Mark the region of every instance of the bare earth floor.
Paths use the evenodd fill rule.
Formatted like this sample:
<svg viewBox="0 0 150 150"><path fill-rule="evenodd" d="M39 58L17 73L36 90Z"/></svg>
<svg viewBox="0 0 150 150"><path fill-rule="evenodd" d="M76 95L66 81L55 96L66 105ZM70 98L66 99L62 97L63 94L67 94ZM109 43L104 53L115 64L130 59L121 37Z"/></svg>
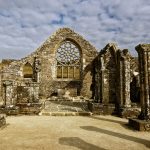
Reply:
<svg viewBox="0 0 150 150"><path fill-rule="evenodd" d="M7 126L1 129L0 130L0 150L60 150L118 150L146 150L150 149L150 133L146 132L140 132L133 130L126 125L128 120L112 116L91 116L87 117L75 116L32 116L11 116L7 118Z"/></svg>

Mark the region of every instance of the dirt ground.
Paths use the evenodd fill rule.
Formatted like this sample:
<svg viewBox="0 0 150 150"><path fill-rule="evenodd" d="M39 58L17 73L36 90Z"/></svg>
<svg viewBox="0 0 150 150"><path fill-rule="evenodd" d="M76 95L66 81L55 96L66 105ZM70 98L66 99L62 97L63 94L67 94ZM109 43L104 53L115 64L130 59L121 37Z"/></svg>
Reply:
<svg viewBox="0 0 150 150"><path fill-rule="evenodd" d="M128 120L112 116L91 116L87 117L75 116L68 116L64 117L60 116L17 116L11 116L6 118L7 120L7 124L4 128L0 129L0 150L80 150L124 150L146 150L150 149L150 132L140 132L133 130L126 125Z"/></svg>

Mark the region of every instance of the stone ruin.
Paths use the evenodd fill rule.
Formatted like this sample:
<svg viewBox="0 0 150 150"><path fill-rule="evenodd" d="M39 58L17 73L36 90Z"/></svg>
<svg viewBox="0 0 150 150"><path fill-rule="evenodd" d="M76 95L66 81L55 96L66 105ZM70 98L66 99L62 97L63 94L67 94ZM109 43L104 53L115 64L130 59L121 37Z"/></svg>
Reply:
<svg viewBox="0 0 150 150"><path fill-rule="evenodd" d="M142 131L150 131L150 44L141 44L137 46L136 45L136 49L138 53L139 65L140 83L140 95L141 109L140 116L139 114L138 118L130 118L129 121L129 125L133 126L136 129Z"/></svg>
<svg viewBox="0 0 150 150"><path fill-rule="evenodd" d="M94 60L93 63L93 89L94 95L93 93L94 102L97 102L91 105L92 109L99 110L100 108L104 108L102 113L107 114L119 113L119 115L126 117L131 117L136 116L139 114L138 107L140 101L139 80L139 74L138 67L137 58L131 56L128 50L127 49L121 50L118 48L116 44L110 43L105 46L100 52Z"/></svg>
<svg viewBox="0 0 150 150"><path fill-rule="evenodd" d="M120 50L115 43L108 43L100 52L80 35L68 28L61 28L51 36L34 52L28 56L18 60L3 60L0 64L0 100L1 106L0 111L9 114L16 114L21 113L28 114L32 113L39 114L45 105L47 100L55 100L59 101L62 100L69 100L73 101L77 100L81 102L86 101L88 105L88 109L94 114L116 114L123 117L132 117L143 116L144 113L149 114L149 90L147 90L149 87L150 76L144 68L145 62L141 62L141 59L146 60L149 64L150 58L148 55L145 56L138 51L139 55L139 58L133 57L127 49ZM150 44L145 45L147 51L150 51ZM139 71L138 62L139 61L140 70ZM139 49L140 45L135 48ZM146 80L142 81L144 77Z"/></svg>
<svg viewBox="0 0 150 150"><path fill-rule="evenodd" d="M92 68L92 60L96 57L98 53L96 49L87 41L81 36L76 33L70 29L66 28L62 28L57 31L51 36L34 52L30 55L20 60L2 60L1 66L0 81L0 95L2 103L6 106L13 106L15 107L8 108L8 112L17 113L16 107L18 107L22 113L26 113L33 112L38 114L42 106L42 103L47 99L56 96L63 95L68 92L70 97L74 97L81 96L86 97L90 99L92 95L92 92L90 87L92 82L92 76L91 72Z"/></svg>

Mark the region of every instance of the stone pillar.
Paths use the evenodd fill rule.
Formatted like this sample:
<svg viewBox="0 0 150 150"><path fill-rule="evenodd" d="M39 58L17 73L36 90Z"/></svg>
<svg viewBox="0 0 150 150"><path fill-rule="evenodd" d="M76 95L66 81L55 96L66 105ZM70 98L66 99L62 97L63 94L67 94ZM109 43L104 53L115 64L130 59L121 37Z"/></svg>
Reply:
<svg viewBox="0 0 150 150"><path fill-rule="evenodd" d="M130 95L130 55L128 51L128 50L124 49L126 50L121 51L123 52L119 51L118 52L118 78L117 82L118 80L118 85L117 89L118 93L118 102L120 106L121 107L122 107L126 108L131 106Z"/></svg>
<svg viewBox="0 0 150 150"><path fill-rule="evenodd" d="M119 106L119 107L123 107L123 85L122 80L123 82L122 77L123 79L122 75L122 71L123 67L122 69L123 61L123 60L121 56L121 52L120 49L117 53L117 71L118 69L117 74L117 79L118 77L117 84L117 88L116 86L117 90L117 102Z"/></svg>
<svg viewBox="0 0 150 150"><path fill-rule="evenodd" d="M139 119L146 120L150 120L150 44L141 44L137 46L136 45L136 49L138 53L139 59L139 65L140 81L140 93L141 109L141 113L139 117Z"/></svg>
<svg viewBox="0 0 150 150"><path fill-rule="evenodd" d="M7 80L3 83L4 89L4 104L5 106L10 105L12 105L13 104L12 99L12 83L13 85L12 81Z"/></svg>
<svg viewBox="0 0 150 150"><path fill-rule="evenodd" d="M39 81L40 79L40 74L41 68L41 64L40 60L36 57L34 57L34 61L33 65L34 71L34 77L33 78L35 82L41 82Z"/></svg>

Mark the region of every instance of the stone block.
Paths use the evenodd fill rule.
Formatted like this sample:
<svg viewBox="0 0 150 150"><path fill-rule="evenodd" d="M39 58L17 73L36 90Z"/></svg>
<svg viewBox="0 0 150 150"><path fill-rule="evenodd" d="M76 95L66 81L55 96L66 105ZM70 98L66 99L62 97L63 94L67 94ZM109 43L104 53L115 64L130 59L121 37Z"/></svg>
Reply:
<svg viewBox="0 0 150 150"><path fill-rule="evenodd" d="M97 103L91 102L88 103L88 108L93 114L102 115L108 115L115 114L116 113L115 109L115 105L113 104L106 104L108 105L104 104Z"/></svg>
<svg viewBox="0 0 150 150"><path fill-rule="evenodd" d="M103 106L99 104L101 103L88 102L88 109L94 114L100 115L103 114L103 109L102 108Z"/></svg>
<svg viewBox="0 0 150 150"><path fill-rule="evenodd" d="M120 111L119 116L123 118L134 118L138 117L140 113L140 109L139 108L135 108L134 107L130 108L124 108L120 109Z"/></svg>
<svg viewBox="0 0 150 150"><path fill-rule="evenodd" d="M115 104L106 104L108 105L103 105L103 114L105 115L109 115L116 114L115 109Z"/></svg>
<svg viewBox="0 0 150 150"><path fill-rule="evenodd" d="M8 115L18 115L19 113L19 107L12 105L8 106L7 105L4 109L4 112Z"/></svg>
<svg viewBox="0 0 150 150"><path fill-rule="evenodd" d="M129 125L135 129L139 131L150 131L150 121L135 119L131 119L130 117L129 121Z"/></svg>

